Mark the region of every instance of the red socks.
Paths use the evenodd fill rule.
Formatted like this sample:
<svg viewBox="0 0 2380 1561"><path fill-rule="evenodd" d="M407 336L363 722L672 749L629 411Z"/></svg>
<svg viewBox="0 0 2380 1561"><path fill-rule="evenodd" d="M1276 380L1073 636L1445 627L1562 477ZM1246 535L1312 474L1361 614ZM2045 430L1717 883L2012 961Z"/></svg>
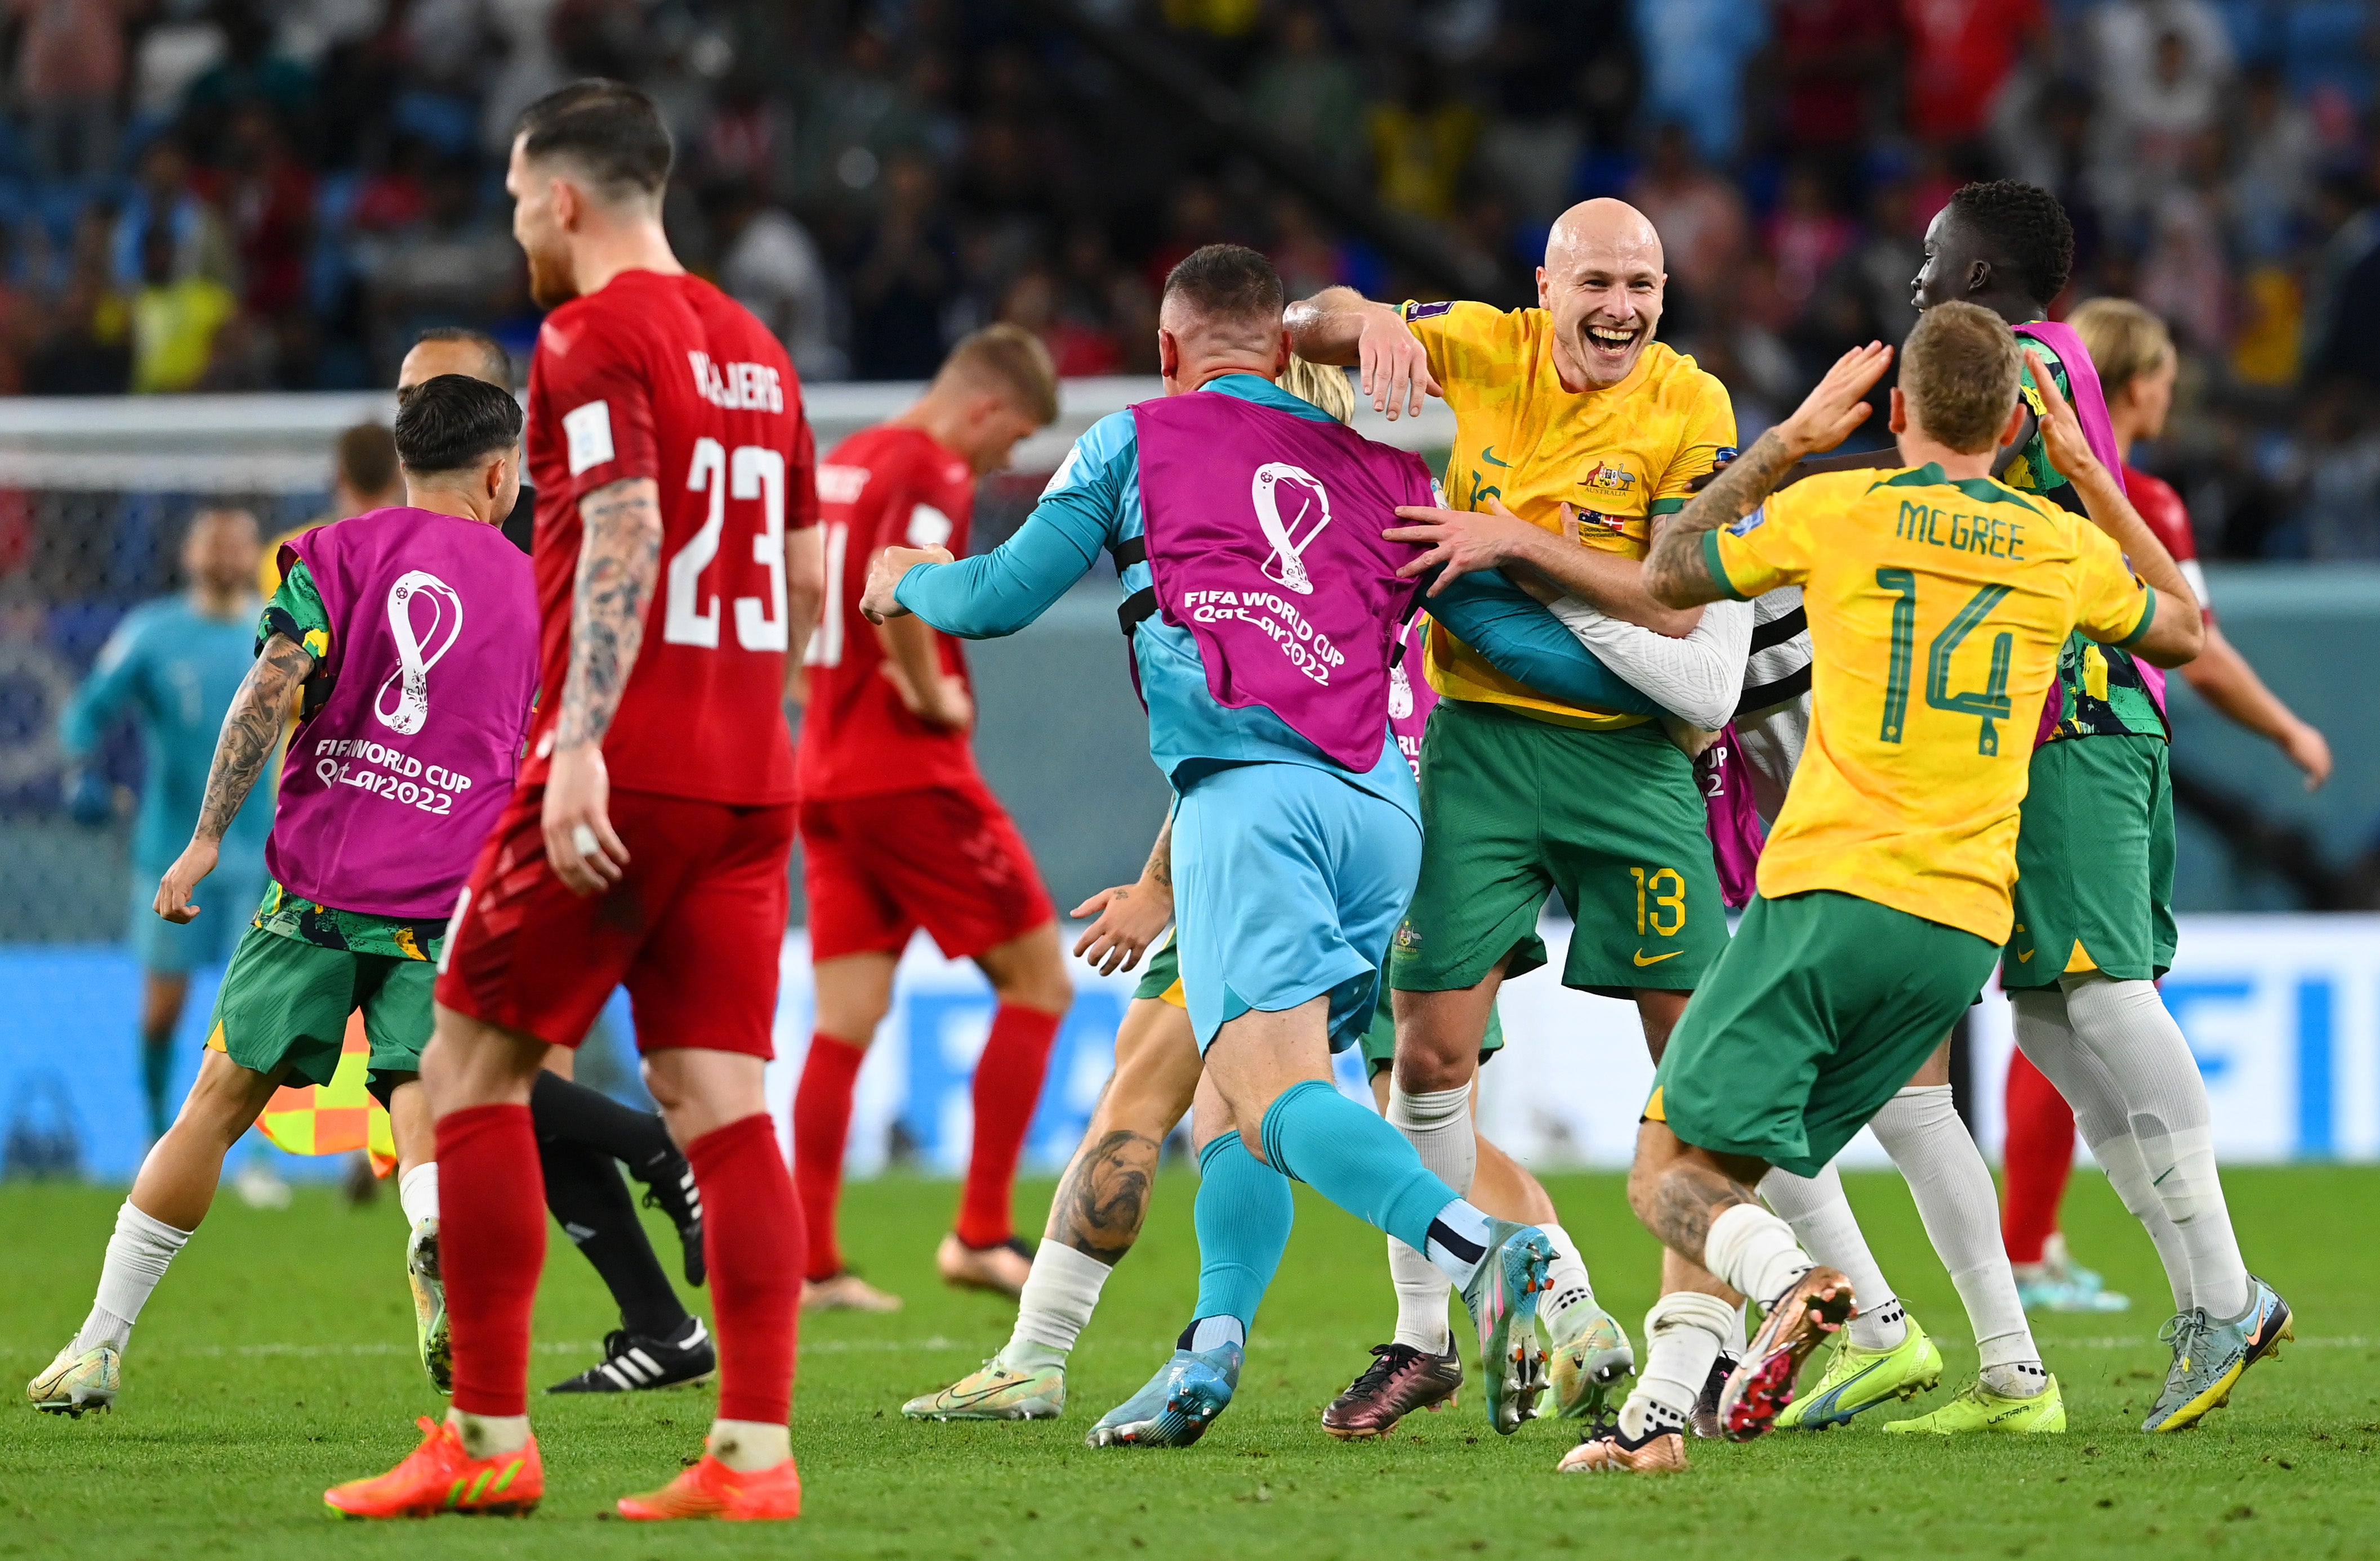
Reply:
<svg viewBox="0 0 2380 1561"><path fill-rule="evenodd" d="M2004 1201L2003 1228L2006 1251L2011 1263L2034 1264L2043 1261L2045 1243L2058 1229L2058 1211L2074 1157L2075 1125L2072 1110L2055 1087L2019 1050L2012 1052L2005 1091Z"/></svg>
<svg viewBox="0 0 2380 1561"><path fill-rule="evenodd" d="M759 1112L703 1135L686 1149L704 1204L704 1252L710 1274L719 1361L719 1418L781 1425L789 1421L800 1294L803 1218L768 1115Z"/></svg>
<svg viewBox="0 0 2380 1561"><path fill-rule="evenodd" d="M527 1106L492 1105L453 1111L436 1120L436 1144L442 1187L440 1256L451 1327L455 1409L485 1417L526 1415L533 1303L546 1250L547 1226L540 1165L530 1112Z"/></svg>
<svg viewBox="0 0 2380 1561"><path fill-rule="evenodd" d="M1064 1015L1013 1004L1000 1005L972 1083L974 1118L971 1157L955 1232L963 1242L977 1249L999 1244L1013 1238L1012 1194L1016 1164L1040 1094L1050 1054Z"/></svg>
<svg viewBox="0 0 2380 1561"><path fill-rule="evenodd" d="M813 1035L795 1097L793 1110L793 1177L809 1243L803 1272L809 1280L824 1280L844 1267L837 1239L836 1216L856 1080L867 1049L820 1032Z"/></svg>

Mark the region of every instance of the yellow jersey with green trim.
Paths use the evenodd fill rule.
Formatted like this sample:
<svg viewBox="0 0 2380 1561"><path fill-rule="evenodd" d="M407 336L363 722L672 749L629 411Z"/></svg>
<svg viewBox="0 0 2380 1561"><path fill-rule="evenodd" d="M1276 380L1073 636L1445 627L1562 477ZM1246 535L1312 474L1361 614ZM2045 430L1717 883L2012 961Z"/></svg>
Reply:
<svg viewBox="0 0 2380 1561"><path fill-rule="evenodd" d="M1745 599L1782 585L1801 584L1814 651L1812 726L1785 804L1760 857L1758 890L1769 899L1817 889L1838 890L2003 944L2010 933L2019 820L2041 708L2070 631L2130 644L2154 621L2155 595L2131 574L2117 545L2082 516L1986 478L1954 479L1929 465L1893 471L1857 470L1818 475L1777 493L1737 527L1704 534L1703 560L1723 591Z"/></svg>
<svg viewBox="0 0 2380 1561"><path fill-rule="evenodd" d="M1735 443L1735 425L1729 393L1718 380L1661 342L1647 342L1628 378L1609 389L1575 393L1563 389L1554 362L1551 316L1541 308L1505 311L1476 302L1406 303L1402 309L1456 419L1456 438L1443 483L1448 508L1485 512L1493 499L1524 520L1583 546L1640 559L1646 553L1652 517L1682 509L1693 487ZM1444 697L1500 705L1536 719L1589 729L1633 726L1648 718L1566 704L1503 674L1440 626L1430 635L1425 666L1428 681ZM1566 526L1561 505L1574 511Z"/></svg>

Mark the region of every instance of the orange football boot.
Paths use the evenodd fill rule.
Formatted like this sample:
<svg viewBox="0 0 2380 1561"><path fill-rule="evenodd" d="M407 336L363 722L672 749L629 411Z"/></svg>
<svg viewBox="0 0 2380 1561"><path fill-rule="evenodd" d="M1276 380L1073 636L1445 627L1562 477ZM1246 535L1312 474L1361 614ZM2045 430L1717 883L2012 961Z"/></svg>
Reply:
<svg viewBox="0 0 2380 1561"><path fill-rule="evenodd" d="M708 1453L661 1490L620 1498L615 1507L622 1517L636 1520L705 1519L755 1521L792 1519L799 1517L802 1491L796 1465L793 1458L764 1470L739 1473Z"/></svg>
<svg viewBox="0 0 2380 1561"><path fill-rule="evenodd" d="M361 1519L420 1518L449 1511L466 1515L527 1516L537 1508L542 1497L543 1480L540 1456L534 1436L519 1450L476 1460L467 1454L455 1426L422 1417L417 1422L424 1434L422 1444L388 1473L336 1485L323 1494L326 1504L342 1516Z"/></svg>

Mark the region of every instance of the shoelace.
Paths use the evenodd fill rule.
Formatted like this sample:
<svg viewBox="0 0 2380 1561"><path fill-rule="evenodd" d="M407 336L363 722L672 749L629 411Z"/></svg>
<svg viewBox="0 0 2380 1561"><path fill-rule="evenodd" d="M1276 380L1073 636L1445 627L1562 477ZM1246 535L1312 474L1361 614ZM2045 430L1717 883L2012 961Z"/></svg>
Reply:
<svg viewBox="0 0 2380 1561"><path fill-rule="evenodd" d="M2212 1330L2203 1308L2193 1308L2172 1315L2159 1330L2158 1341L2173 1346L2174 1363L2168 1373L2168 1385L2195 1355L2197 1341Z"/></svg>
<svg viewBox="0 0 2380 1561"><path fill-rule="evenodd" d="M1402 1372L1419 1361L1422 1352L1413 1347L1393 1343L1371 1348L1374 1362L1360 1373L1349 1389L1350 1393L1384 1388Z"/></svg>

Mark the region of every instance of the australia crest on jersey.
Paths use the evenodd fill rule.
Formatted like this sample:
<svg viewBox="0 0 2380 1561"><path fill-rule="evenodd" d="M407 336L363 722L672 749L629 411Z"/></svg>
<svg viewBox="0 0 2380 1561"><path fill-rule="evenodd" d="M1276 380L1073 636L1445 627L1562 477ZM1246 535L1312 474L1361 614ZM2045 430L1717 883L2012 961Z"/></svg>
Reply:
<svg viewBox="0 0 2380 1561"><path fill-rule="evenodd" d="M1632 496L1636 490L1636 475L1627 469L1613 466L1607 462L1599 462L1580 478L1580 484L1593 492L1616 496Z"/></svg>

